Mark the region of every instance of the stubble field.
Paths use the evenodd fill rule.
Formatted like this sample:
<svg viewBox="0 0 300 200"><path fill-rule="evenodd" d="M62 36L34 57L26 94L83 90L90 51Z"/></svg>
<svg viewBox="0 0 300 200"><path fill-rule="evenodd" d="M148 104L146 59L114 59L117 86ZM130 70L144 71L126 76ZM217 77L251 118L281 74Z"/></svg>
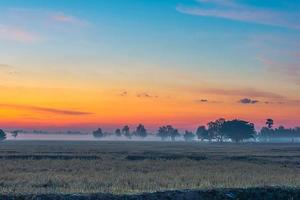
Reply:
<svg viewBox="0 0 300 200"><path fill-rule="evenodd" d="M193 142L189 143L181 142L110 142L106 141L88 142L76 142L8 141L0 143L0 194L34 194L57 193L61 194L86 193L103 193L125 194L183 189L239 188L274 186L295 187L300 187L300 146L296 145L282 144L208 144Z"/></svg>

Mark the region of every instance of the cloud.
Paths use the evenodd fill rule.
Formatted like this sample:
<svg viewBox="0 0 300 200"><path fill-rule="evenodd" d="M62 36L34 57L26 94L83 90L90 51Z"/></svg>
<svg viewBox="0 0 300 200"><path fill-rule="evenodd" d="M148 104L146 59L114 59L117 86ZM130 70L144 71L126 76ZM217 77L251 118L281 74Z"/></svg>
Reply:
<svg viewBox="0 0 300 200"><path fill-rule="evenodd" d="M3 72L7 74L12 75L17 74L17 72L14 68L13 66L5 64L0 64L0 72Z"/></svg>
<svg viewBox="0 0 300 200"><path fill-rule="evenodd" d="M13 68L13 66L5 64L0 64L0 69L9 69Z"/></svg>
<svg viewBox="0 0 300 200"><path fill-rule="evenodd" d="M9 8L2 11L6 13L6 15L5 16L7 20L13 21L18 23L19 24L24 24L28 22L35 22L33 23L43 26L41 25L46 25L47 27L45 28L49 28L50 23L48 22L56 22L64 24L67 24L80 25L80 26L89 24L87 21L76 16L71 14L59 11L56 11L44 9L38 9L18 8Z"/></svg>
<svg viewBox="0 0 300 200"><path fill-rule="evenodd" d="M199 100L195 100L195 102L200 103L206 103L210 102L206 99L197 99Z"/></svg>
<svg viewBox="0 0 300 200"><path fill-rule="evenodd" d="M246 98L239 100L239 103L244 104L255 104L260 102L257 100L253 100L249 98Z"/></svg>
<svg viewBox="0 0 300 200"><path fill-rule="evenodd" d="M139 98L158 98L158 96L147 94L149 93L143 92L142 93L138 93L137 96Z"/></svg>
<svg viewBox="0 0 300 200"><path fill-rule="evenodd" d="M52 14L51 12L50 17L51 19L57 22L69 24L78 25L83 26L88 24L87 22L76 17L71 15L68 15L62 12L58 13L54 13Z"/></svg>
<svg viewBox="0 0 300 200"><path fill-rule="evenodd" d="M84 20L69 14L64 14L66 13L39 9L13 8L0 8L1 17L0 18L0 40L13 41L23 43L33 43L39 41L44 38L42 32L49 32L55 33L55 31L66 32L65 30L75 31L82 31L82 27L91 24Z"/></svg>
<svg viewBox="0 0 300 200"><path fill-rule="evenodd" d="M269 25L290 28L296 29L300 29L300 24L298 20L300 16L299 12L284 12L269 10L265 8L260 8L243 4L232 0L199 0L199 5L196 7L191 7L177 6L177 10L182 13L199 16L206 17L213 17L226 19L238 21L249 22L259 24Z"/></svg>
<svg viewBox="0 0 300 200"><path fill-rule="evenodd" d="M19 27L8 26L6 25L0 24L0 39L24 43L32 43L37 41L38 39L38 37L34 34L23 29Z"/></svg>
<svg viewBox="0 0 300 200"><path fill-rule="evenodd" d="M128 96L128 92L126 91L124 91L120 93L119 96L126 97L124 96Z"/></svg>
<svg viewBox="0 0 300 200"><path fill-rule="evenodd" d="M259 90L251 88L237 89L222 89L213 88L209 89L201 90L201 92L204 92L217 95L232 96L242 96L257 97L270 98L277 99L281 99L286 98L283 96L272 92Z"/></svg>
<svg viewBox="0 0 300 200"><path fill-rule="evenodd" d="M42 107L26 105L22 105L6 104L0 104L0 107L2 107L14 109L19 109L30 110L40 112L46 112L55 114L66 115L88 115L93 113L85 112L70 110L66 110L50 108L46 107Z"/></svg>

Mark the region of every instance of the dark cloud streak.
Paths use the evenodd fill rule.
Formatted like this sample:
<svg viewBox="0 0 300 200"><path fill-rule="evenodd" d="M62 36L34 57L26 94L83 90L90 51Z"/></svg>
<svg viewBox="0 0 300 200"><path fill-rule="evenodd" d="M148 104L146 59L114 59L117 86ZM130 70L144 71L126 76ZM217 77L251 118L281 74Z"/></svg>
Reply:
<svg viewBox="0 0 300 200"><path fill-rule="evenodd" d="M149 94L145 92L141 93L138 93L137 96L139 98L158 98L158 96L154 96Z"/></svg>
<svg viewBox="0 0 300 200"><path fill-rule="evenodd" d="M33 106L27 105L23 105L5 104L0 104L0 107L2 107L14 109L20 109L36 111L41 112L46 112L55 114L66 115L88 115L93 113L85 112L70 110L66 110L51 108L45 107Z"/></svg>
<svg viewBox="0 0 300 200"><path fill-rule="evenodd" d="M244 104L255 104L260 102L258 100L254 100L249 98L246 98L239 100L239 103Z"/></svg>

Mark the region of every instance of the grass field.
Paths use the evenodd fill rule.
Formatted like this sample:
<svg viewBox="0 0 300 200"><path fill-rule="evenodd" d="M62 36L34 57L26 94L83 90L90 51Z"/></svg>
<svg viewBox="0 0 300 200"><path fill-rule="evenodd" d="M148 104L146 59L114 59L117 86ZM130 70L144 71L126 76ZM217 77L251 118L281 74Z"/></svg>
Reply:
<svg viewBox="0 0 300 200"><path fill-rule="evenodd" d="M232 188L239 187L275 186L300 187L300 145L284 144L210 144L175 142L177 143L166 142L77 142L7 141L0 144L0 193L5 194L10 193L17 194L40 193L94 193L99 192L120 193L133 193L180 189Z"/></svg>

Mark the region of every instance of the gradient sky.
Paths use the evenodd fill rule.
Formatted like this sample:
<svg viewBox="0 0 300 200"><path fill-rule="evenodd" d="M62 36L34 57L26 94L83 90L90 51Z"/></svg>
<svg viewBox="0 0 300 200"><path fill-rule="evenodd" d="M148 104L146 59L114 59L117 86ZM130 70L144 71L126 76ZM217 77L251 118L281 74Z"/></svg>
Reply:
<svg viewBox="0 0 300 200"><path fill-rule="evenodd" d="M4 128L61 128L84 129L103 127L108 131L125 124L135 125L142 122L151 130L155 130L157 126L171 124L182 130L186 129L193 130L198 126L216 118L223 117L227 119L240 118L256 123L257 127L261 127L267 118L273 118L276 125L282 124L289 127L300 126L300 1L290 0L119 0L0 0L0 126Z"/></svg>

